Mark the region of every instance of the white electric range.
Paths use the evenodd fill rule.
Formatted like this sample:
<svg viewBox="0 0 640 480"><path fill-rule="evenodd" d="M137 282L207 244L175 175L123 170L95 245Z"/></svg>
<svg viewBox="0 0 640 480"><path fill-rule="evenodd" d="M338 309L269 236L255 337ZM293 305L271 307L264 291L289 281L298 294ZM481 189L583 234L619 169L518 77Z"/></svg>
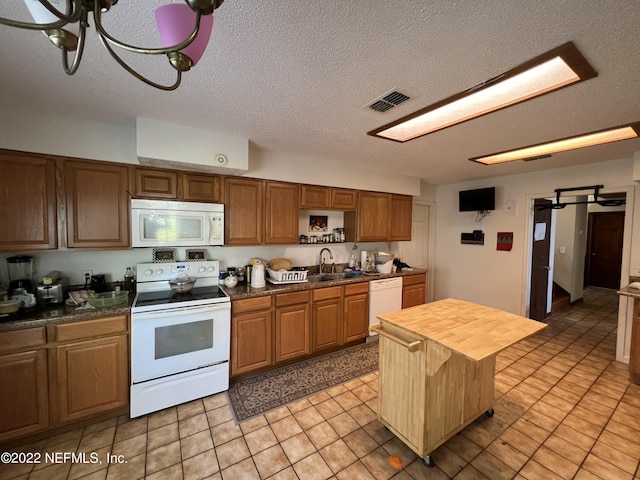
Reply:
<svg viewBox="0 0 640 480"><path fill-rule="evenodd" d="M137 264L137 292L131 310L131 383L130 414L132 418L226 390L229 386L230 322L231 303L229 298L219 286L219 261L201 261ZM183 294L172 291L169 281L182 273L198 278L192 290Z"/></svg>

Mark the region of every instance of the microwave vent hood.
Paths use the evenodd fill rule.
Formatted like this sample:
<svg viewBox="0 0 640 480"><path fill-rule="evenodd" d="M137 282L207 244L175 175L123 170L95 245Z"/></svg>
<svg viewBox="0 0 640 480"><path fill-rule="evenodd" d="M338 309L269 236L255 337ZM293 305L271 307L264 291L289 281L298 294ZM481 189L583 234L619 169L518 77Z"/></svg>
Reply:
<svg viewBox="0 0 640 480"><path fill-rule="evenodd" d="M232 136L192 127L184 126L141 117L136 118L136 145L138 159L141 165L146 166L175 170L228 175L242 175L248 171L248 160L249 142L247 138Z"/></svg>

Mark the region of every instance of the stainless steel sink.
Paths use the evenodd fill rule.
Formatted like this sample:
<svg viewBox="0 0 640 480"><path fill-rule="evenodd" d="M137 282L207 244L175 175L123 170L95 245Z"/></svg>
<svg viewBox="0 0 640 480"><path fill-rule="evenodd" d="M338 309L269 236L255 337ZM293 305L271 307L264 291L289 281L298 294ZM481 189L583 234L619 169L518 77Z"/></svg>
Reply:
<svg viewBox="0 0 640 480"><path fill-rule="evenodd" d="M326 273L320 274L308 275L307 278L309 282L319 282L334 281L346 279L354 277L355 276L348 273L343 272L341 273Z"/></svg>

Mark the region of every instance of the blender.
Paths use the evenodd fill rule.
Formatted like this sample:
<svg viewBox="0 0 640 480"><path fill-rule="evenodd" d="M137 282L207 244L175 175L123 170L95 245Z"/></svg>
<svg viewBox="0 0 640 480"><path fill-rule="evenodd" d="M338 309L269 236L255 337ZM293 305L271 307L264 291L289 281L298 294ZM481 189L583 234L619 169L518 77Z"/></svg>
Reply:
<svg viewBox="0 0 640 480"><path fill-rule="evenodd" d="M9 280L9 295L20 295L33 293L32 277L33 271L33 258L25 255L7 257Z"/></svg>

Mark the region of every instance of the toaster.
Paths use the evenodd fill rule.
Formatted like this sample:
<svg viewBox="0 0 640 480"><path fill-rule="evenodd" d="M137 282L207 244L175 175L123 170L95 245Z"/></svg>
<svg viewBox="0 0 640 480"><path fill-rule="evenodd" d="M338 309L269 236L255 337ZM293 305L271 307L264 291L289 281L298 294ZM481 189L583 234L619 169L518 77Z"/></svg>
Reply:
<svg viewBox="0 0 640 480"><path fill-rule="evenodd" d="M61 279L48 285L41 283L37 285L36 295L38 304L57 304L65 302L65 296L67 288L65 279Z"/></svg>

